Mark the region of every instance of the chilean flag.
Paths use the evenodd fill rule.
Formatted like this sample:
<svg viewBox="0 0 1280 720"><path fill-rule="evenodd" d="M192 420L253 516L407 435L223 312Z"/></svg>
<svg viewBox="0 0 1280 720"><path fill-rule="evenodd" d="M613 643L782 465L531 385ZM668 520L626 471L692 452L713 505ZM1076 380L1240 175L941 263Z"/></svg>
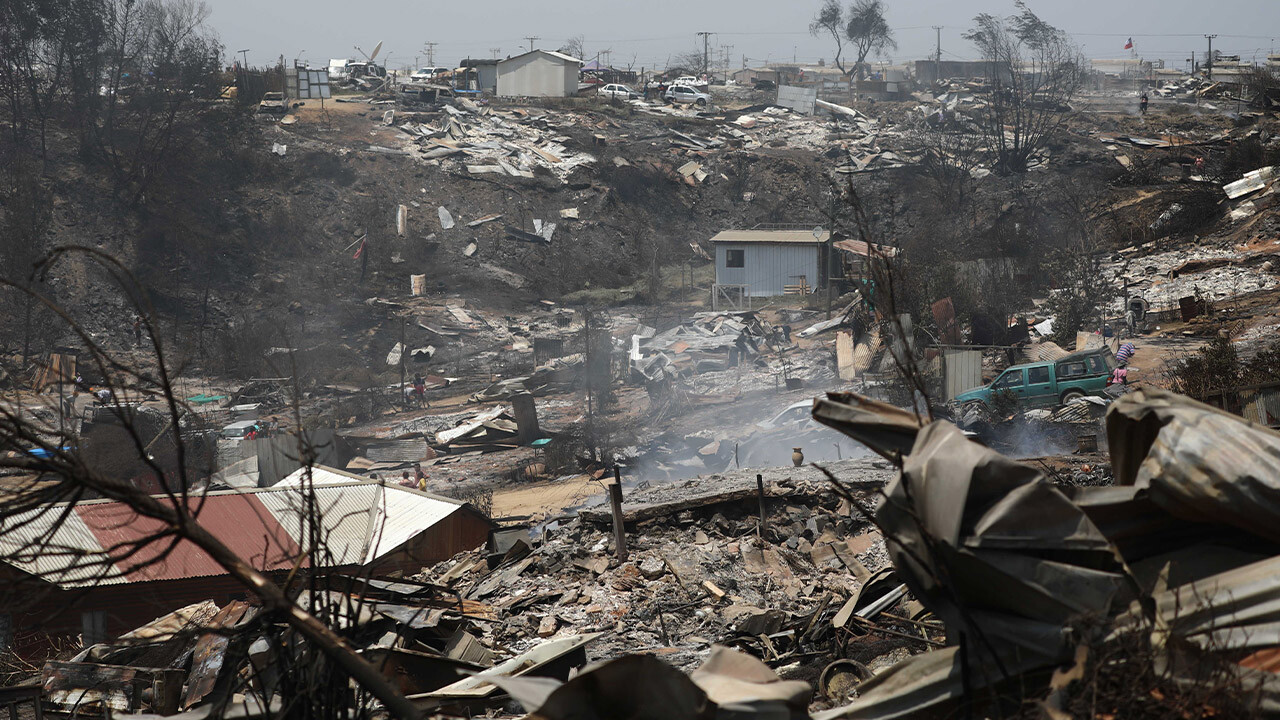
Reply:
<svg viewBox="0 0 1280 720"><path fill-rule="evenodd" d="M1123 49L1128 50L1133 49L1133 46L1134 47L1132 38L1130 37L1127 42Z"/></svg>

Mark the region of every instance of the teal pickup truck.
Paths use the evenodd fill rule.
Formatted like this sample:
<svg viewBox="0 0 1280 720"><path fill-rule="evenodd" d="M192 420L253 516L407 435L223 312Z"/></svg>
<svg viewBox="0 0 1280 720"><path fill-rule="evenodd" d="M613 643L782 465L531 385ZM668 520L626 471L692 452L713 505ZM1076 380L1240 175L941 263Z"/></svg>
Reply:
<svg viewBox="0 0 1280 720"><path fill-rule="evenodd" d="M976 404L991 408L993 393L1006 392L1013 394L1022 409L1055 407L1086 395L1103 395L1115 363L1113 355L1108 348L1103 347L1072 353L1055 361L1016 365L1007 369L989 385L966 391L955 398L955 403L963 408Z"/></svg>

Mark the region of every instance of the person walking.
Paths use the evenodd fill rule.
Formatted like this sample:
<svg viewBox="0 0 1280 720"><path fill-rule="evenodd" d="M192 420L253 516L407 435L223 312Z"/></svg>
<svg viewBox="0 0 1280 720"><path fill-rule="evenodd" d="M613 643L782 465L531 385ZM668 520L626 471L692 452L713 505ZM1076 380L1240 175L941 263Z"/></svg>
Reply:
<svg viewBox="0 0 1280 720"><path fill-rule="evenodd" d="M1148 96L1145 92L1140 99L1140 114L1145 116L1147 112L1149 99L1148 100Z"/></svg>

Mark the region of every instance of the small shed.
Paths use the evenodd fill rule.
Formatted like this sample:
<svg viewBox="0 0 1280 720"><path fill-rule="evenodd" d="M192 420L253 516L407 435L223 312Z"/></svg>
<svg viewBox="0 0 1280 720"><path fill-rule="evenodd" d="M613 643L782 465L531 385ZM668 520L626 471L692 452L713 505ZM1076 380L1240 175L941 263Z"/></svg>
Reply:
<svg viewBox="0 0 1280 720"><path fill-rule="evenodd" d="M821 269L824 265L823 252L830 237L827 231L815 233L810 230L756 230L725 230L710 239L715 249L716 285L721 286L743 286L747 297L763 297L781 295L791 292L813 292L821 283Z"/></svg>
<svg viewBox="0 0 1280 720"><path fill-rule="evenodd" d="M568 97L576 95L579 82L579 74L583 61L558 52L538 49L500 61L497 65L496 94L503 97Z"/></svg>
<svg viewBox="0 0 1280 720"><path fill-rule="evenodd" d="M488 58L474 59L470 58L462 60L460 67L467 69L468 85L473 78L475 82L475 87L469 87L466 89L492 93L496 92L497 82L497 70L500 60Z"/></svg>

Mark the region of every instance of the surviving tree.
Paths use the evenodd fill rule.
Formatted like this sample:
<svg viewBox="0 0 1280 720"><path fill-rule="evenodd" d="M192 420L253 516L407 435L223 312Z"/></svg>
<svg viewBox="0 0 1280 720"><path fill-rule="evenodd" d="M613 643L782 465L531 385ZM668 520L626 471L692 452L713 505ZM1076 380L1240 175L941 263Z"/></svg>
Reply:
<svg viewBox="0 0 1280 720"><path fill-rule="evenodd" d="M809 26L810 33L815 36L830 35L837 46L833 63L845 75L864 70L867 57L874 53L879 54L898 47L892 31L885 20L883 0L855 0L846 11L837 0L826 0ZM847 43L854 49L855 61L851 67L846 68L842 58Z"/></svg>
<svg viewBox="0 0 1280 720"><path fill-rule="evenodd" d="M989 64L988 81L990 92L980 118L988 143L995 155L995 171L1004 174L1025 172L1061 129L1069 116L1070 102L1080 87L1084 75L1081 54L1067 34L1043 21L1020 0L1016 4L1021 13L1008 17L999 17L984 13L975 17L975 26L962 37L972 42Z"/></svg>
<svg viewBox="0 0 1280 720"><path fill-rule="evenodd" d="M838 0L826 0L811 23L809 29L811 34L816 37L825 34L830 34L837 47L832 64L847 74L842 58L844 48L846 27L844 11Z"/></svg>
<svg viewBox="0 0 1280 720"><path fill-rule="evenodd" d="M879 55L888 50L898 48L891 29L884 18L884 6L882 0L856 0L850 7L848 22L846 26L846 36L856 53L856 60L853 70L861 74L866 72L866 58L873 53Z"/></svg>

